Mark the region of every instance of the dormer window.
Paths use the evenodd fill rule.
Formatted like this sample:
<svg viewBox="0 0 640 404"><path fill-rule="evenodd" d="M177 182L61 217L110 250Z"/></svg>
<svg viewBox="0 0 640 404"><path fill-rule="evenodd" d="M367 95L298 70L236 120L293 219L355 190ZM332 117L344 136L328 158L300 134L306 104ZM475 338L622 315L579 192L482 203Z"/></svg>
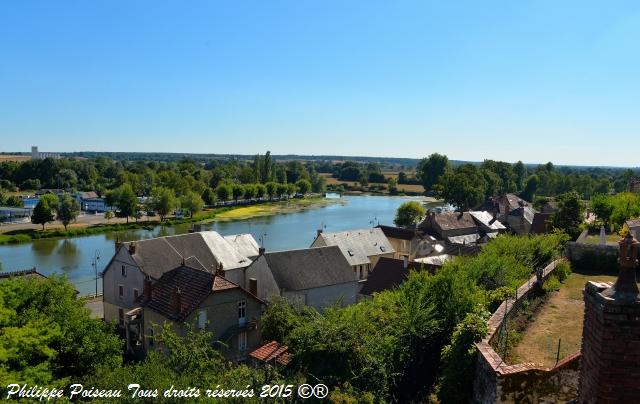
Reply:
<svg viewBox="0 0 640 404"><path fill-rule="evenodd" d="M387 251L386 250L385 246L380 246L380 250L383 252Z"/></svg>

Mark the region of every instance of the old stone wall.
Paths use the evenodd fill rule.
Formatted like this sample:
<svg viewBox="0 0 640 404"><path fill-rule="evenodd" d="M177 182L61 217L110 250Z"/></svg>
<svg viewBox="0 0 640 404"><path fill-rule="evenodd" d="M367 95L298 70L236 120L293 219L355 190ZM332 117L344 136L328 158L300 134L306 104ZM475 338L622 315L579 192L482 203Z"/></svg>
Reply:
<svg viewBox="0 0 640 404"><path fill-rule="evenodd" d="M614 265L607 266L611 268L616 268L615 264L618 254L618 246L613 244L602 245L579 242L568 242L566 248L566 255L570 260L572 262L578 262L585 258L604 257Z"/></svg>
<svg viewBox="0 0 640 404"><path fill-rule="evenodd" d="M533 363L525 363L509 365L503 359L493 348L491 344L497 336L505 318L509 318L515 314L518 307L526 300L532 298L538 280L535 275L517 289L517 299L506 299L492 315L488 322L489 331L486 337L480 342L476 344L478 351L478 360L474 384L474 402L483 404L498 403L531 403L568 401L577 397L580 353L574 353L551 368L541 367ZM542 283L552 274L556 267L556 260L542 270L541 277Z"/></svg>

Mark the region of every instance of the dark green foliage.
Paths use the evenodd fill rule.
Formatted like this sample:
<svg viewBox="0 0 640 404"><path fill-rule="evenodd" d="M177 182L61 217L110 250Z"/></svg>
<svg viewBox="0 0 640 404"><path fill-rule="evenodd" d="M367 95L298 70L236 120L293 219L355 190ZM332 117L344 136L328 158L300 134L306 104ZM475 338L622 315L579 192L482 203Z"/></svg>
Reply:
<svg viewBox="0 0 640 404"><path fill-rule="evenodd" d="M0 364L0 384L13 383L46 384L55 382L59 384L82 377L95 370L99 366L113 367L120 365L123 343L115 334L111 326L97 319L91 319L88 311L77 297L73 286L63 278L54 276L48 279L38 278L17 278L0 282Z"/></svg>
<svg viewBox="0 0 640 404"><path fill-rule="evenodd" d="M80 212L80 207L78 202L71 195L67 194L63 194L60 198L56 208L56 219L60 221L64 226L66 230L69 223L76 219Z"/></svg>
<svg viewBox="0 0 640 404"><path fill-rule="evenodd" d="M417 176L421 182L426 192L432 190L434 185L436 184L449 168L449 161L447 156L436 153L434 153L426 158L424 158L418 163L417 170Z"/></svg>
<svg viewBox="0 0 640 404"><path fill-rule="evenodd" d="M577 238L581 231L580 226L584 220L584 205L581 200L579 195L575 192L571 192L557 197L558 205L558 211L553 214L551 220L552 226L565 232L574 239Z"/></svg>
<svg viewBox="0 0 640 404"><path fill-rule="evenodd" d="M464 319L458 324L451 338L451 343L442 349L442 371L437 393L438 398L444 403L458 403L469 402L472 398L475 370L478 357L475 343L480 341L488 332L487 321L490 313L484 311L468 313Z"/></svg>
<svg viewBox="0 0 640 404"><path fill-rule="evenodd" d="M53 194L45 194L40 199L38 203L34 209L31 219L32 223L37 224L41 224L44 231L45 224L53 221L55 217L55 212L57 208L58 204L58 198Z"/></svg>
<svg viewBox="0 0 640 404"><path fill-rule="evenodd" d="M301 179L294 183L297 187L300 193L304 195L310 192L312 187L312 185L309 181L304 179Z"/></svg>

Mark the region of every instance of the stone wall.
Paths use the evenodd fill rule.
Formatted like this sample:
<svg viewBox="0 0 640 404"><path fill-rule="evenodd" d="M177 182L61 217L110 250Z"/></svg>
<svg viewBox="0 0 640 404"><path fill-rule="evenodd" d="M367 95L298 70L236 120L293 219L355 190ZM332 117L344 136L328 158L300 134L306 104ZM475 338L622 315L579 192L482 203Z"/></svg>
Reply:
<svg viewBox="0 0 640 404"><path fill-rule="evenodd" d="M506 299L492 315L488 322L489 331L486 337L480 342L476 344L478 351L478 360L474 384L474 395L473 402L485 404L494 403L518 403L565 402L577 397L580 353L576 352L561 361L552 368L542 367L533 363L525 363L509 365L503 359L493 348L491 344L497 336L505 318L512 318L523 301L531 298L538 283L537 274L517 289L517 299ZM555 271L556 260L542 270L540 275L542 283Z"/></svg>
<svg viewBox="0 0 640 404"><path fill-rule="evenodd" d="M618 254L619 249L617 244L609 244L605 245L593 244L578 242L568 242L566 248L566 256L573 262L577 262L584 258L590 258L594 256L599 257L606 257L611 260L614 264L611 268L615 268L615 264Z"/></svg>

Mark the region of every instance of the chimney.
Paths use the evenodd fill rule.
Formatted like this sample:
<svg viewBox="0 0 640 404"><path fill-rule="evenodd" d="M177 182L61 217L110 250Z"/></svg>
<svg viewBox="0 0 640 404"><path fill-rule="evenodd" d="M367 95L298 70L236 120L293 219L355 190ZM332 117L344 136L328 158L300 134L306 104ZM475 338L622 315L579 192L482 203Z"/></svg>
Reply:
<svg viewBox="0 0 640 404"><path fill-rule="evenodd" d="M257 280L256 278L249 278L249 292L255 296L257 296L258 295L257 290L258 285Z"/></svg>
<svg viewBox="0 0 640 404"><path fill-rule="evenodd" d="M129 253L133 255L136 253L136 246L135 242L131 242L129 245Z"/></svg>
<svg viewBox="0 0 640 404"><path fill-rule="evenodd" d="M225 276L224 268L222 263L220 262L217 267L216 270L216 276L218 276L224 278Z"/></svg>
<svg viewBox="0 0 640 404"><path fill-rule="evenodd" d="M173 312L176 316L180 314L181 310L182 299L181 298L181 291L179 287L176 287L176 288L172 296L171 307Z"/></svg>
<svg viewBox="0 0 640 404"><path fill-rule="evenodd" d="M408 266L408 261L409 261L407 256L403 256L403 267L405 270Z"/></svg>
<svg viewBox="0 0 640 404"><path fill-rule="evenodd" d="M620 241L619 262L620 272L614 285L592 281L587 283L583 293L585 305L579 379L579 403L616 402L637 402L640 394L640 385L637 381L640 346L638 339L640 332L640 297L636 283L635 274L638 252L638 242L629 234Z"/></svg>
<svg viewBox="0 0 640 404"><path fill-rule="evenodd" d="M119 238L116 238L115 243L115 250L116 254L119 248L122 244L123 243L119 241Z"/></svg>
<svg viewBox="0 0 640 404"><path fill-rule="evenodd" d="M144 282L143 291L143 296L145 301L147 301L151 300L152 296L153 286L152 282L150 278L146 278Z"/></svg>
<svg viewBox="0 0 640 404"><path fill-rule="evenodd" d="M259 247L259 255L261 255L259 256L264 255L265 251L266 251L264 247Z"/></svg>

